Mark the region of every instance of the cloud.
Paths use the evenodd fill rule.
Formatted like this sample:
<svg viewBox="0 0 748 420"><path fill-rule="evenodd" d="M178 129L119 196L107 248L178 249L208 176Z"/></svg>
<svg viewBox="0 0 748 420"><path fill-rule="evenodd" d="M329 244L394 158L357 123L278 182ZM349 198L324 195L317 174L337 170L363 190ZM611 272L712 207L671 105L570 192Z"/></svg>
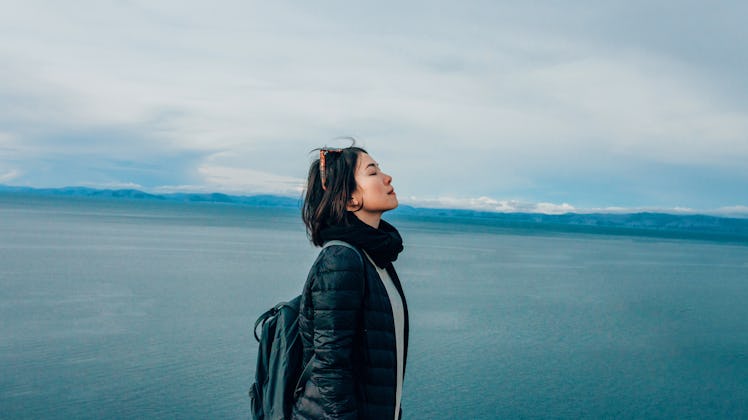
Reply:
<svg viewBox="0 0 748 420"><path fill-rule="evenodd" d="M5 183L13 180L14 179L18 178L21 174L19 171L15 170L11 170L5 173L0 172L0 183Z"/></svg>
<svg viewBox="0 0 748 420"><path fill-rule="evenodd" d="M732 206L721 207L709 212L711 214L728 217L735 217L748 218L748 206L740 205Z"/></svg>
<svg viewBox="0 0 748 420"><path fill-rule="evenodd" d="M567 203L558 204L542 202L536 204L534 213L535 212L547 214L561 214L573 212L577 209Z"/></svg>
<svg viewBox="0 0 748 420"><path fill-rule="evenodd" d="M742 36L744 6L733 3L717 8L697 4L617 5L592 2L558 6L550 4L453 3L301 4L221 2L219 7L198 2L131 2L121 3L17 3L4 9L0 22L6 34L0 41L0 151L0 166L20 168L15 181L41 186L57 183L129 183L156 188L287 193L296 192L310 160L306 152L340 135L357 135L390 174L402 196L507 197L499 201L467 204L488 208L546 208L550 212L564 212L570 202L592 207L647 204L714 208L736 203L737 191L748 189L748 82L738 69L748 56L748 42ZM693 189L692 184L707 177L731 187ZM669 18L677 8L679 19Z"/></svg>
<svg viewBox="0 0 748 420"><path fill-rule="evenodd" d="M702 209L697 209L686 207L659 207L655 206L643 207L579 207L566 203L557 204L546 202L525 202L517 200L497 200L489 197L467 198L442 197L436 198L420 198L412 197L401 199L401 203L417 207L428 208L461 209L503 213L528 213L549 214L553 215L570 213L587 214L597 213L610 214L627 214L644 212L687 215L710 215L726 217L735 217L744 218L748 217L748 206L739 205L729 206L713 209L706 208Z"/></svg>
<svg viewBox="0 0 748 420"><path fill-rule="evenodd" d="M706 89L703 82L690 76L686 65L680 62L643 51L604 53L589 51L587 57L536 70L523 77L528 91L543 91L542 98L557 105L537 120L550 122L555 129L553 135L563 149L571 140L576 147L585 146L618 156L645 156L651 160L666 163L717 163L728 159L736 163L735 156L748 157L748 114L744 111L725 109L715 105L716 98ZM564 110L556 119L550 113ZM543 127L543 125L522 125L529 127ZM557 146L553 152L562 152Z"/></svg>
<svg viewBox="0 0 748 420"><path fill-rule="evenodd" d="M205 185L164 185L148 189L148 192L161 193L190 193L219 192Z"/></svg>
<svg viewBox="0 0 748 420"><path fill-rule="evenodd" d="M115 189L113 190L122 189L129 189L144 190L145 188L141 185L136 183L128 182L110 182L106 183L83 183L79 185L83 186L100 189Z"/></svg>
<svg viewBox="0 0 748 420"><path fill-rule="evenodd" d="M303 191L304 179L285 176L243 168L204 165L199 168L200 173L203 177L208 187L218 191L232 193L272 193L297 196Z"/></svg>
<svg viewBox="0 0 748 420"><path fill-rule="evenodd" d="M559 214L575 212L575 208L567 203L557 204L545 202L536 203L524 202L517 200L498 200L483 196L476 198L458 198L450 197L428 198L418 198L413 196L401 201L405 204L409 204L418 207L435 208L467 209L484 211L508 213L520 212L525 213Z"/></svg>

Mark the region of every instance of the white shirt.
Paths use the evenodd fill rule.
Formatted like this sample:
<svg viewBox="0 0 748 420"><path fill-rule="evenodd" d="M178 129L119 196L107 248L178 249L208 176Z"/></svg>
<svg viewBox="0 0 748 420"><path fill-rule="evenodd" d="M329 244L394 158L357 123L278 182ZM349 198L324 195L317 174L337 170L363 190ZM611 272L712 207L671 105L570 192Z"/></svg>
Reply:
<svg viewBox="0 0 748 420"><path fill-rule="evenodd" d="M393 312L393 316L395 327L397 362L396 402L395 406L394 419L398 419L400 408L402 393L403 380L404 346L404 321L405 317L402 299L395 285L386 270L378 267L374 262L369 255L364 252L369 260L376 269L388 295Z"/></svg>

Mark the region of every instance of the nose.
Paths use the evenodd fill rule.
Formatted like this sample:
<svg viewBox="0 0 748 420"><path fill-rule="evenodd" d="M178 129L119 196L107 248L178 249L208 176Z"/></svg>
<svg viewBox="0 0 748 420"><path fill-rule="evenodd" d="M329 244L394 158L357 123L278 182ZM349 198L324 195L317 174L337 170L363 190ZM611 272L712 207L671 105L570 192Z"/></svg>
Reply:
<svg viewBox="0 0 748 420"><path fill-rule="evenodd" d="M384 176L385 174L385 184L390 184L392 180L392 177L389 175L385 173Z"/></svg>

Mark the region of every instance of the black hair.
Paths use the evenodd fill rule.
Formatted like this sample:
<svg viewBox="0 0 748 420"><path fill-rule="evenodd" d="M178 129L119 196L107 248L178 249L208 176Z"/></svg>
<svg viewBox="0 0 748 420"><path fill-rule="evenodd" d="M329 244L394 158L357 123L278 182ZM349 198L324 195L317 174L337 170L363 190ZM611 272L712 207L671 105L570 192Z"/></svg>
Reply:
<svg viewBox="0 0 748 420"><path fill-rule="evenodd" d="M322 185L322 178L320 172L320 158L315 159L310 165L302 208L302 219L306 227L308 236L314 245L322 247L323 243L320 234L322 229L329 226L340 225L348 225L347 208L350 200L357 187L355 176L359 155L367 152L362 148L353 145L340 149L332 149L325 154L325 189Z"/></svg>

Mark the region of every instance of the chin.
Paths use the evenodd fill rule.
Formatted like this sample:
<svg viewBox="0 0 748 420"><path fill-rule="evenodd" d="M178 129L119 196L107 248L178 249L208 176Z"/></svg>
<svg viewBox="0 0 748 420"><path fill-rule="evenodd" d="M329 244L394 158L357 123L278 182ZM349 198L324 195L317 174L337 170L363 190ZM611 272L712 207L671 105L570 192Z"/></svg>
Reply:
<svg viewBox="0 0 748 420"><path fill-rule="evenodd" d="M383 209L382 212L385 212L396 209L398 206L399 204L396 200L395 202L385 207L383 205Z"/></svg>

